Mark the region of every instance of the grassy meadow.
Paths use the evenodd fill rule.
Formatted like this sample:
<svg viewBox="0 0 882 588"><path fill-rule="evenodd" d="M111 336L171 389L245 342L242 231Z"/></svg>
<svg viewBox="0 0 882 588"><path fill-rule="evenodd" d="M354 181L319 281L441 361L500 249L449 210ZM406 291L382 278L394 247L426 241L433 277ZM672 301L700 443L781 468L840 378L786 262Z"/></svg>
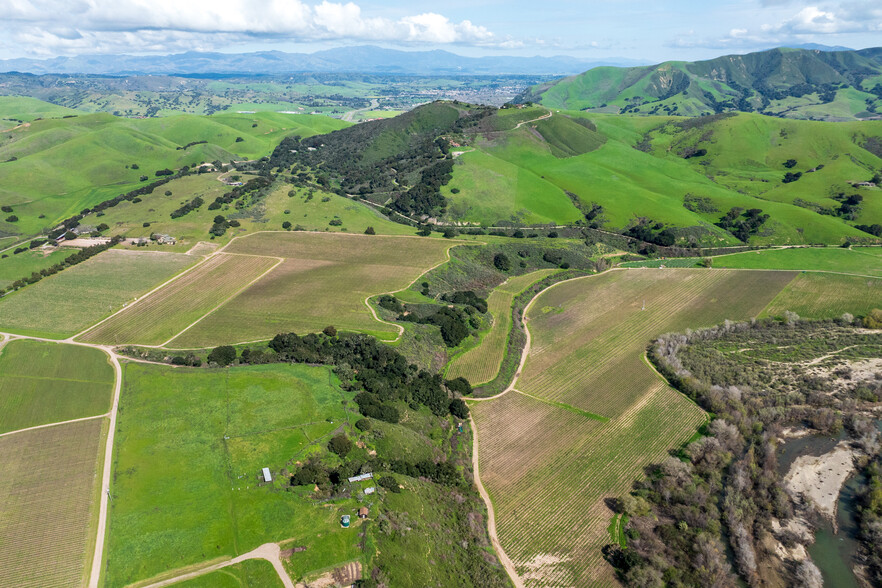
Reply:
<svg viewBox="0 0 882 588"><path fill-rule="evenodd" d="M193 579L174 584L175 588L282 588L284 585L270 562L260 559L253 559L241 562Z"/></svg>
<svg viewBox="0 0 882 588"><path fill-rule="evenodd" d="M671 330L712 325L727 319L745 319L757 315L794 276L791 272L726 272L714 270L639 270L616 270L558 284L540 295L526 313L532 340L531 352L516 385L517 390L495 400L470 403L479 435L482 480L495 503L500 540L528 586L604 586L613 581L613 571L603 560L601 549L609 540L607 529L612 514L604 499L625 494L646 465L664 458L668 450L689 439L705 418L704 413L689 401L664 385L642 358L645 346L653 337ZM607 422L587 417L586 412L607 417ZM573 525L573 516L581 517L577 526Z"/></svg>
<svg viewBox="0 0 882 588"><path fill-rule="evenodd" d="M292 539L296 545L317 545L307 551L316 569L359 557L357 528L340 529L338 510L354 508L348 501L317 509L305 494L285 491L288 472L318 444L326 443L332 432L346 425L349 415L340 402L347 397L328 368L285 365L238 367L225 370L183 369L127 363L117 431L105 585L118 586L164 574L183 567L244 553L266 542ZM262 483L259 470L268 466L276 479L272 484ZM328 540L333 544L326 548L318 547Z"/></svg>
<svg viewBox="0 0 882 588"><path fill-rule="evenodd" d="M165 342L227 300L279 263L279 259L219 253L213 256L150 295L140 299L81 337L83 341L108 344L131 344L158 345Z"/></svg>
<svg viewBox="0 0 882 588"><path fill-rule="evenodd" d="M854 248L850 249L832 248L789 248L783 249L753 251L716 257L713 262L714 268L805 270L832 272L836 273L882 277L882 248Z"/></svg>
<svg viewBox="0 0 882 588"><path fill-rule="evenodd" d="M490 330L484 334L478 344L453 358L449 363L445 374L447 378L465 377L474 386L493 380L498 372L506 350L509 335L512 326L511 313L514 298L532 284L554 273L557 270L540 270L509 279L493 290L487 299L488 309L493 318Z"/></svg>
<svg viewBox="0 0 882 588"><path fill-rule="evenodd" d="M269 273L172 341L169 346L176 348L204 347L219 344L269 339L281 332L316 332L331 324L340 330L367 332L390 340L397 335L398 329L375 320L365 302L367 297L378 293L402 289L431 267L445 260L447 249L456 243L445 240L410 237L394 237L328 233L281 232L255 234L232 242L224 252L236 254L281 257L286 259Z"/></svg>
<svg viewBox="0 0 882 588"><path fill-rule="evenodd" d="M105 354L97 349L73 345L59 344L28 340L13 340L0 348L0 433L51 423L104 414L110 410L114 380L114 371Z"/></svg>
<svg viewBox="0 0 882 588"><path fill-rule="evenodd" d="M34 272L38 272L64 260L67 256L71 255L76 251L66 248L61 248L47 253L39 249L25 251L15 255L11 249L2 254L6 257L0 257L0 288L4 288L21 278L29 277ZM4 243L0 243L0 245L7 245ZM7 243L11 246L12 242Z"/></svg>
<svg viewBox="0 0 882 588"><path fill-rule="evenodd" d="M155 287L196 261L194 257L182 254L146 251L131 251L112 249L79 264L8 295L0 299L0 330L21 334L53 338L62 338L73 335L120 309L125 304Z"/></svg>
<svg viewBox="0 0 882 588"><path fill-rule="evenodd" d="M87 585L94 544L94 524L96 520L100 477L98 473L107 419L93 419L0 437L0 535L0 585L27 588L56 588Z"/></svg>

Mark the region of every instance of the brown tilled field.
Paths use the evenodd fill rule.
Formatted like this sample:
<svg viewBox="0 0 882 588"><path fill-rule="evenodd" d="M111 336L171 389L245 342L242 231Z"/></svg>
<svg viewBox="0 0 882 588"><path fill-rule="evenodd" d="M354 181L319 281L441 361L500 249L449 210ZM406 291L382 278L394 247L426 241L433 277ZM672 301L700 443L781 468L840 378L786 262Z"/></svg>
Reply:
<svg viewBox="0 0 882 588"><path fill-rule="evenodd" d="M527 586L608 586L615 583L612 569L604 561L601 550L610 540L607 529L613 514L605 500L622 496L643 473L643 466L663 459L669 450L685 442L705 419L704 413L689 400L666 386L643 360L644 348L653 338L666 332L755 316L794 277L790 272L755 272L635 269L615 271L559 284L539 297L527 313L533 346L516 388L535 398L513 391L499 399L470 403L480 439L481 479L494 501L499 539ZM581 416L565 407L570 406L610 418L606 423Z"/></svg>
<svg viewBox="0 0 882 588"><path fill-rule="evenodd" d="M106 344L118 344L133 343L157 346L171 338L279 263L278 259L258 256L217 254L150 295L139 300L81 337L83 341Z"/></svg>
<svg viewBox="0 0 882 588"><path fill-rule="evenodd" d="M0 572L0 586L44 588L78 586L86 584L94 539L92 517L97 506L95 494L100 480L96 472L101 446L102 426L107 420L99 418L0 437Z"/></svg>
<svg viewBox="0 0 882 588"><path fill-rule="evenodd" d="M262 233L236 240L225 250L232 253L285 257L283 263L171 342L169 347L186 348L268 339L281 332L315 333L330 324L341 330L368 332L387 339L397 336L398 328L375 320L364 300L369 296L404 288L430 268L446 260L446 252L454 243L437 239L296 232L287 233Z"/></svg>

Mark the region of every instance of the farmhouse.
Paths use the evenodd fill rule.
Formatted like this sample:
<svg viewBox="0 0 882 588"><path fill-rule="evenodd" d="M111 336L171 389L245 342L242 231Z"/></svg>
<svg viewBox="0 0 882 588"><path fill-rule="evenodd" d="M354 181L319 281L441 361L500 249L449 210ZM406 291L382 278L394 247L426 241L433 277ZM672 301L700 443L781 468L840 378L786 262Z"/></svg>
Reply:
<svg viewBox="0 0 882 588"><path fill-rule="evenodd" d="M173 245L177 242L175 238L167 234L155 234L151 236L160 244L167 245Z"/></svg>

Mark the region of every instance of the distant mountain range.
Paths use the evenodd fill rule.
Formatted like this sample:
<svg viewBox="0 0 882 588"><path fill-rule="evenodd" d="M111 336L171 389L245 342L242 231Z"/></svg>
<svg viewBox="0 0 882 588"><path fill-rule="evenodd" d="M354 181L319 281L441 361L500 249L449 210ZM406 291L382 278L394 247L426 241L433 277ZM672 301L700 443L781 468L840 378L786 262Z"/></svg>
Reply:
<svg viewBox="0 0 882 588"><path fill-rule="evenodd" d="M695 116L730 111L759 112L764 114L803 119L844 120L882 118L882 48L836 51L809 49L778 48L744 55L728 55L709 60L693 62L670 61L655 65L623 68L617 67L596 67L581 74L548 82L528 89L517 101L538 102L553 108L621 113Z"/></svg>
<svg viewBox="0 0 882 588"><path fill-rule="evenodd" d="M482 57L465 57L444 50L422 51L403 51L370 46L336 48L308 54L271 51L237 54L190 52L162 56L102 55L87 55L72 57L60 57L44 60L24 58L0 60L0 72L14 71L37 74L71 74L126 75L238 74L243 75L318 72L328 73L343 72L425 75L484 74L563 75L581 72L592 67L608 65L627 66L648 63L636 60L616 59L588 61L567 56L543 57L490 56Z"/></svg>

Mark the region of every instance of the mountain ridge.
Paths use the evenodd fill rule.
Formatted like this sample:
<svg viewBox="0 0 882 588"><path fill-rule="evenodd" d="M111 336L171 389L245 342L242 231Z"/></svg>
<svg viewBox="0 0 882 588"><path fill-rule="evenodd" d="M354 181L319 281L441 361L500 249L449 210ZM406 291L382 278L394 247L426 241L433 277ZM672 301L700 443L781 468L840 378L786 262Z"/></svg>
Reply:
<svg viewBox="0 0 882 588"><path fill-rule="evenodd" d="M882 48L870 48L853 51L824 51L817 49L776 48L742 55L730 55L694 62L668 61L653 65L624 68L602 67L532 87L519 97L518 102L538 102L553 108L621 113L697 116L729 111L758 112L765 114L805 119L842 120L878 118L877 108L882 106Z"/></svg>
<svg viewBox="0 0 882 588"><path fill-rule="evenodd" d="M391 73L417 75L470 74L522 74L526 75L547 74L574 74L599 65L634 65L645 62L620 58L604 60L585 60L567 56L540 57L496 56L468 57L442 50L420 51L403 51L368 45L333 48L312 53L288 53L280 51L261 51L248 53L188 52L161 56L111 55L84 55L73 57L57 57L45 60L26 58L0 60L0 71L40 74L85 74L108 75L168 74L275 74L313 72Z"/></svg>

